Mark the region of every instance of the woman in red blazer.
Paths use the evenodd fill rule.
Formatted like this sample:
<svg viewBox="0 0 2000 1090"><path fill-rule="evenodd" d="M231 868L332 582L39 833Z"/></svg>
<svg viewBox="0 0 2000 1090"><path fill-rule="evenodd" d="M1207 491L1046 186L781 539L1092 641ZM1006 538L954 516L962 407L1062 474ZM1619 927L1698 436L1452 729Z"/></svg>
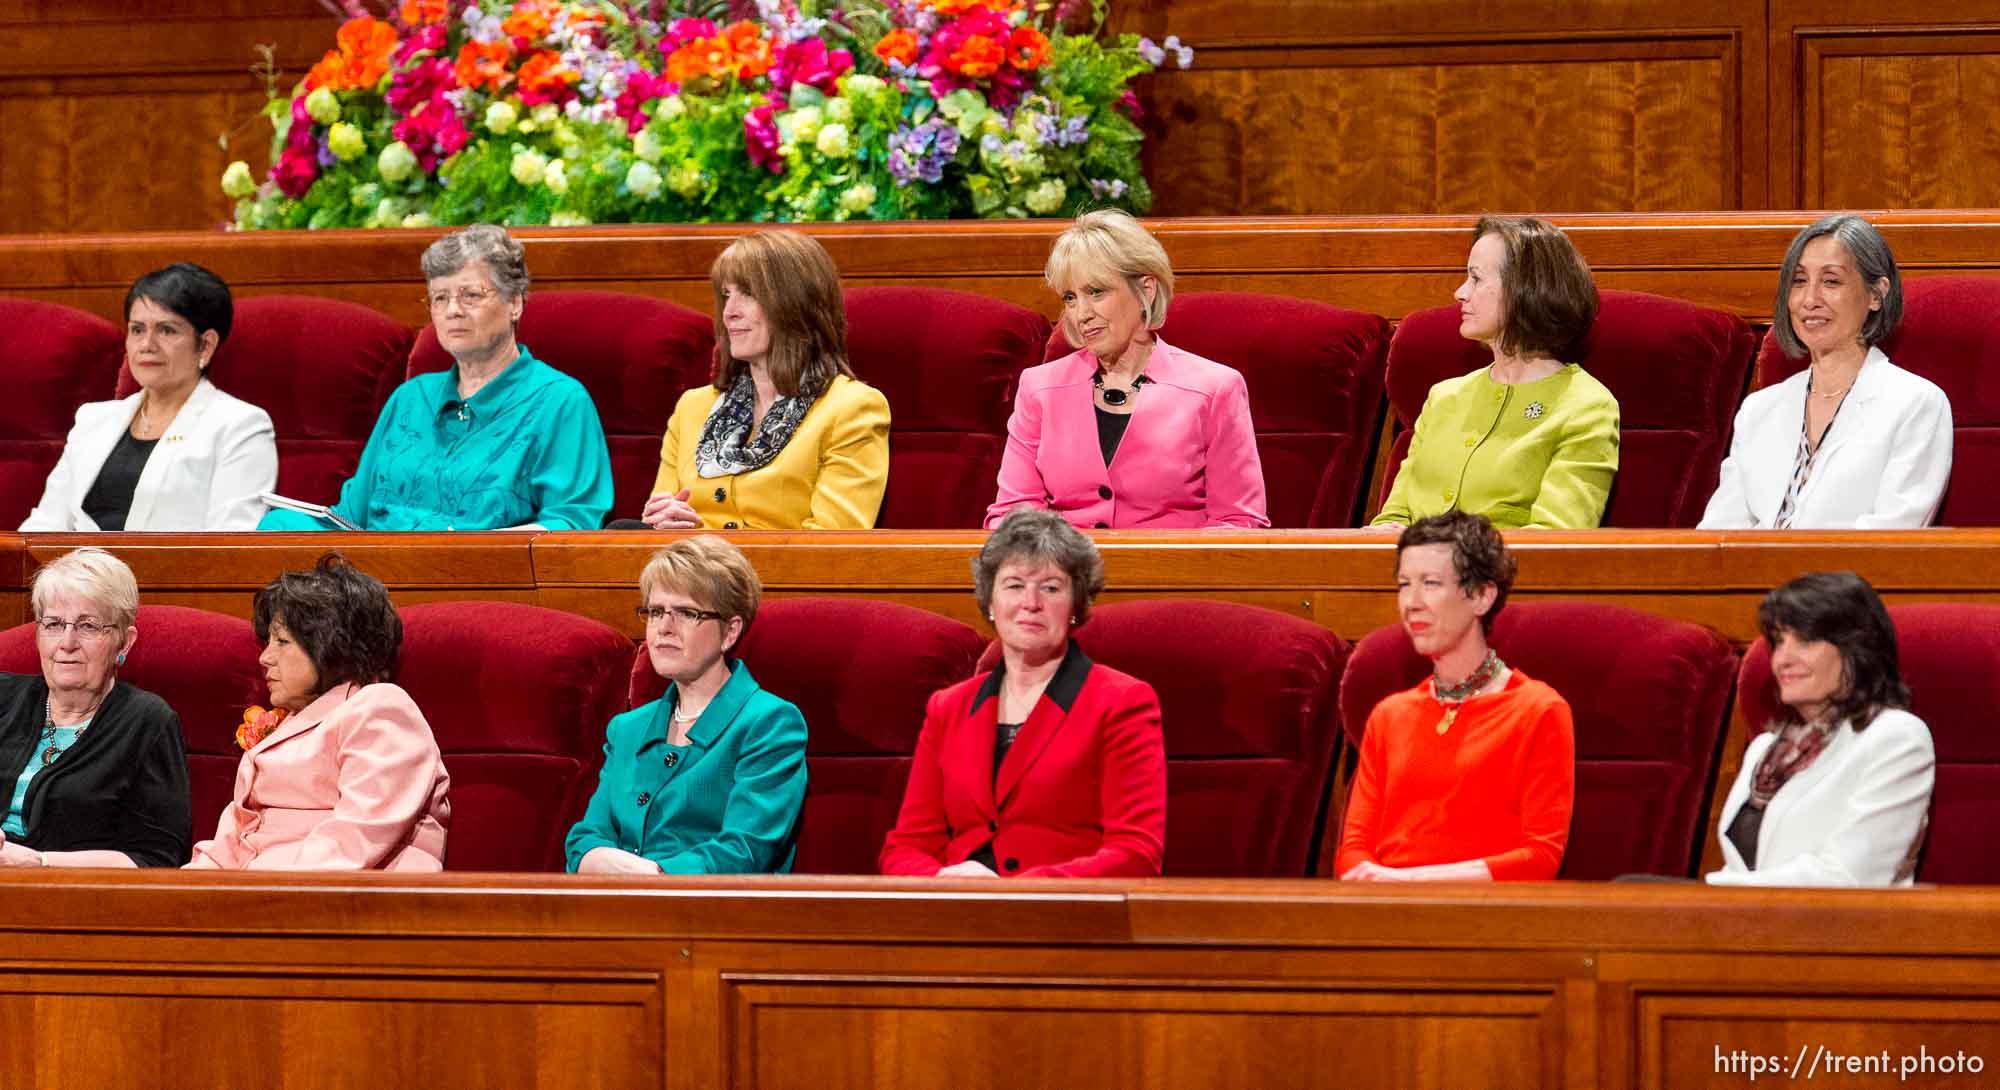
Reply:
<svg viewBox="0 0 2000 1090"><path fill-rule="evenodd" d="M879 856L883 874L930 876L1082 877L1159 875L1162 866L1165 826L1166 780L1159 703L1149 684L1091 661L1070 638L1104 584L1101 558L1090 540L1053 512L1021 510L1008 515L975 560L976 597L997 631L1003 658L998 668L932 695L899 818Z"/></svg>
<svg viewBox="0 0 2000 1090"><path fill-rule="evenodd" d="M1063 301L1062 330L1075 353L1026 370L1019 380L994 502L985 522L990 529L1019 504L1055 510L1080 528L1268 528L1265 486L1243 375L1230 367L1175 348L1153 334L1165 321L1173 286L1173 273L1162 245L1121 210L1100 210L1080 217L1054 244L1044 276Z"/></svg>

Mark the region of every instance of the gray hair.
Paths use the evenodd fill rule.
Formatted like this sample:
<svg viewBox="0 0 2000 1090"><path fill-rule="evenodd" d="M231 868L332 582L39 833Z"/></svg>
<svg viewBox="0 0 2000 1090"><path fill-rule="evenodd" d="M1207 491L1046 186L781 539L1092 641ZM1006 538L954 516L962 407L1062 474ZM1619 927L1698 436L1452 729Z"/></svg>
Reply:
<svg viewBox="0 0 2000 1090"><path fill-rule="evenodd" d="M1045 282L1059 295L1081 277L1121 278L1140 303L1146 328L1157 329L1164 323L1173 292L1174 277L1169 259L1162 245L1131 215L1119 209L1104 209L1084 214L1056 238L1045 267ZM1153 276L1157 287L1150 303L1139 290L1141 277ZM1072 346L1079 344L1065 314L1061 327Z"/></svg>
<svg viewBox="0 0 2000 1090"><path fill-rule="evenodd" d="M139 595L137 581L131 569L121 560L100 548L86 547L73 550L39 569L31 584L31 604L35 618L40 619L53 599L60 596L79 596L108 614L103 619L115 625L120 647L125 642L125 630L135 622Z"/></svg>
<svg viewBox="0 0 2000 1090"><path fill-rule="evenodd" d="M1050 562L1067 575L1072 588L1076 627L1087 621L1093 599L1105 586L1103 561L1093 541L1056 512L1021 505L1010 512L989 537L972 562L976 600L982 614L990 610L994 584L1000 569L1011 561Z"/></svg>
<svg viewBox="0 0 2000 1090"><path fill-rule="evenodd" d="M1828 215L1802 230L1792 241L1780 271L1776 294L1772 332L1781 350L1790 358L1804 357L1808 351L1793 329L1789 307L1789 291L1806 246L1817 238L1831 236L1849 252L1866 289L1873 296L1877 280L1887 279L1889 289L1881 296L1880 307L1865 318L1861 331L1862 342L1871 346L1881 343L1899 323L1903 308L1903 292L1899 274L1891 249L1876 228L1864 218L1848 212Z"/></svg>
<svg viewBox="0 0 2000 1090"><path fill-rule="evenodd" d="M421 267L427 282L454 275L476 260L485 263L494 287L510 302L525 298L530 282L523 249L502 227L489 224L477 224L445 235L431 244L422 254Z"/></svg>

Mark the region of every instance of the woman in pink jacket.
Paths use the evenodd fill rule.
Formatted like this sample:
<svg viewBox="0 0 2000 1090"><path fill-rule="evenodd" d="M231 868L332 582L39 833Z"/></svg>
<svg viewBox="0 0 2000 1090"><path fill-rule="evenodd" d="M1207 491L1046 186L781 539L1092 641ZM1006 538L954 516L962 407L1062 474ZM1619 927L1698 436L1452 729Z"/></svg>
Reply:
<svg viewBox="0 0 2000 1090"><path fill-rule="evenodd" d="M382 583L329 554L310 572L286 572L256 594L254 628L266 647L259 659L268 683L272 711L248 717L236 737L243 749L230 805L223 811L215 836L194 846L191 868L310 870L442 870L450 815L448 776L428 723L407 692L391 682L400 657L402 625Z"/></svg>
<svg viewBox="0 0 2000 1090"><path fill-rule="evenodd" d="M1165 250L1132 217L1115 209L1086 213L1057 239L1045 269L1046 281L1063 299L1062 330L1077 352L1023 372L1018 386L996 496L985 521L989 530L1020 505L1054 510L1080 528L1268 527L1265 489L1243 376L1232 368L1174 348L1153 333L1165 320L1174 280Z"/></svg>

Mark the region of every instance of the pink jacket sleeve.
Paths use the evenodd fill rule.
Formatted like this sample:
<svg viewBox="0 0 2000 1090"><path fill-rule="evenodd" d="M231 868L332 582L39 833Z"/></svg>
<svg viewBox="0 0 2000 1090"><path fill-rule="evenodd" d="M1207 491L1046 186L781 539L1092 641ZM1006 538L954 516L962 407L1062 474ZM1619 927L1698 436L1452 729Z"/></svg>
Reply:
<svg viewBox="0 0 2000 1090"><path fill-rule="evenodd" d="M1247 386L1241 374L1232 370L1215 396L1206 423L1206 512L1209 527L1268 528L1271 524L1267 512L1265 485L1248 399Z"/></svg>
<svg viewBox="0 0 2000 1090"><path fill-rule="evenodd" d="M381 868L393 852L407 845L417 824L430 816L433 792L442 777L442 760L426 719L405 692L396 686L376 685L360 689L321 726L337 731L336 775L340 797L331 816L311 830L288 869L337 870Z"/></svg>

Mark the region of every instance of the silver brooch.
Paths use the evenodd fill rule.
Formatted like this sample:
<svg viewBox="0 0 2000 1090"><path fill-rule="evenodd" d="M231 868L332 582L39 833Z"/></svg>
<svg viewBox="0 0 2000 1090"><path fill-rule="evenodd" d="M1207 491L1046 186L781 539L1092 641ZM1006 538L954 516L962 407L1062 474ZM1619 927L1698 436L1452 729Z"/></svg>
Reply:
<svg viewBox="0 0 2000 1090"><path fill-rule="evenodd" d="M1544 414L1545 409L1542 403L1538 401L1533 401L1524 408L1524 417L1531 420L1538 419Z"/></svg>

